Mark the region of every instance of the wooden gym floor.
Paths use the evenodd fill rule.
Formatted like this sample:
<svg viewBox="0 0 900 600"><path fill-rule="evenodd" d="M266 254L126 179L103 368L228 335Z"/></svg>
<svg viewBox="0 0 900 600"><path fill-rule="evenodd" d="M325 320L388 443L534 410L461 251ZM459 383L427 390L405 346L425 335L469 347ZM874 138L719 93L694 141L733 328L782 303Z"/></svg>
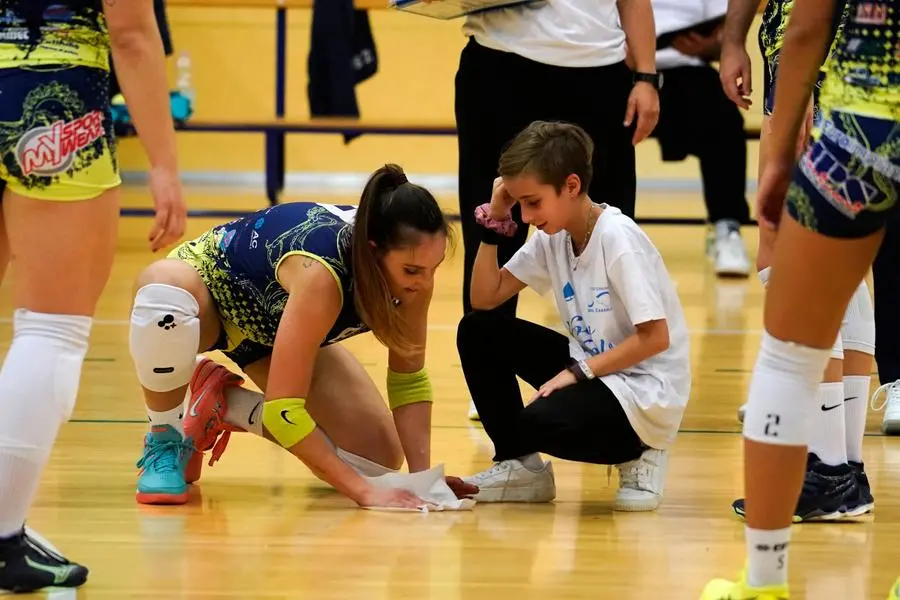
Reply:
<svg viewBox="0 0 900 600"><path fill-rule="evenodd" d="M193 488L191 504L181 507L142 507L134 503L135 467L146 426L142 401L128 353L127 323L133 276L154 258L144 246L149 219L122 219L119 254L98 313L74 418L64 426L30 518L30 525L93 571L77 598L285 598L385 600L696 599L708 577L735 575L744 557L742 527L728 507L742 490L741 438L735 412L744 399L761 329L762 287L755 278L745 281L718 281L704 257L704 230L699 227L648 226L647 231L660 249L678 287L691 329L694 389L681 434L672 450L666 497L658 513L614 514L610 506L618 482L605 468L555 461L559 497L548 505L479 505L471 512L420 515L362 511L324 485L287 453L251 436L234 436L223 459ZM900 537L900 441L879 435L880 414L871 414L864 452L877 504L877 514L852 523L797 526L791 555L792 597L837 600L883 599L900 570L896 550ZM428 362L436 390L432 457L452 474L470 474L490 465L491 447L479 426L466 420L468 398L455 350L455 325L461 315L460 289L462 253L460 247L440 271L431 317ZM701 214L696 195L640 195L641 215ZM190 189L192 207L260 208L263 202L256 189L240 194ZM382 388L387 353L368 335L346 341ZM547 301L526 290L519 315L555 326L555 311ZM0 339L8 346L10 309L9 286L0 287ZM127 190L125 205L150 206L149 198L141 191ZM190 223L190 237L216 222L204 219ZM746 229L744 237L755 254L755 229Z"/></svg>

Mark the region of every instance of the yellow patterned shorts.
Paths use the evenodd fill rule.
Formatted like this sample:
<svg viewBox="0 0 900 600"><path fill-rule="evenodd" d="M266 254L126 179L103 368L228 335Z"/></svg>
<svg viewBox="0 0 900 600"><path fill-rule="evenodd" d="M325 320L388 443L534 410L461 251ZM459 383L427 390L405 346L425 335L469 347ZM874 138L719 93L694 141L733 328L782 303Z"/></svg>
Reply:
<svg viewBox="0 0 900 600"><path fill-rule="evenodd" d="M272 346L251 339L248 332L241 329L236 323L236 314L240 309L228 301L232 296L228 291L228 287L233 285L227 262L219 249L225 231L217 228L203 233L195 239L184 242L172 250L167 257L187 263L197 271L210 293L219 314L221 329L220 337L210 350L219 350L241 368L271 355Z"/></svg>
<svg viewBox="0 0 900 600"><path fill-rule="evenodd" d="M53 201L80 201L94 198L121 183L115 149L115 142L109 104L109 73L103 69L80 66L46 65L38 67L0 69L0 187L4 184L13 192L31 198Z"/></svg>

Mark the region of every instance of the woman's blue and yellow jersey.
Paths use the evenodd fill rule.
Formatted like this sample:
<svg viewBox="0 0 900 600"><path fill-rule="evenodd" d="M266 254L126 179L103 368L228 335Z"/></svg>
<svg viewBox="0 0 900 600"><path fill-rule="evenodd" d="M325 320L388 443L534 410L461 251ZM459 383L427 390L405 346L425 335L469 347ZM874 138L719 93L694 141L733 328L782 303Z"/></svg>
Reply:
<svg viewBox="0 0 900 600"><path fill-rule="evenodd" d="M53 201L76 201L89 200L120 184L110 107L109 78L110 41L100 0L0 0L0 155L0 187L30 198Z"/></svg>
<svg viewBox="0 0 900 600"><path fill-rule="evenodd" d="M771 115L774 107L774 94L777 77L780 53L784 43L784 35L792 13L794 0L768 0L762 18L758 36L759 47L764 63L763 111L765 115ZM829 55L834 51L836 40L840 32L847 14L846 0L836 0L831 29ZM824 79L825 66L823 65L818 83L814 93L817 102L820 88ZM823 57L824 62L828 57Z"/></svg>
<svg viewBox="0 0 900 600"><path fill-rule="evenodd" d="M77 66L109 70L109 38L100 0L18 0L14 2L0 0L0 69L58 65Z"/></svg>
<svg viewBox="0 0 900 600"><path fill-rule="evenodd" d="M356 207L314 203L288 203L272 207L216 227L174 249L168 256L187 262L198 271L216 304L221 319L224 336L216 347L242 367L270 354L288 296L277 277L279 265L289 256L300 255L316 259L329 270L340 290L342 301L340 313L321 345L331 344L368 330L355 310L351 256L351 239Z"/></svg>
<svg viewBox="0 0 900 600"><path fill-rule="evenodd" d="M848 8L849 16L842 36L838 39L830 61L826 64L827 77L822 91L821 102L827 109L897 121L900 102L900 0L893 0L874 3L850 0Z"/></svg>

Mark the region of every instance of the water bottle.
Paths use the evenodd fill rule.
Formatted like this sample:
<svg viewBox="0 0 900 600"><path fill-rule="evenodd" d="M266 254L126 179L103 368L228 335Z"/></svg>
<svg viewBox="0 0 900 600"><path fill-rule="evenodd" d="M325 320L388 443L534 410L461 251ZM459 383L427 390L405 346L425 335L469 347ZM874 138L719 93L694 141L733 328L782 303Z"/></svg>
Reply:
<svg viewBox="0 0 900 600"><path fill-rule="evenodd" d="M192 115L195 98L195 93L191 79L191 59L187 52L181 52L176 62L177 71L176 88L175 92L171 96L171 106L173 119L177 122L185 122Z"/></svg>

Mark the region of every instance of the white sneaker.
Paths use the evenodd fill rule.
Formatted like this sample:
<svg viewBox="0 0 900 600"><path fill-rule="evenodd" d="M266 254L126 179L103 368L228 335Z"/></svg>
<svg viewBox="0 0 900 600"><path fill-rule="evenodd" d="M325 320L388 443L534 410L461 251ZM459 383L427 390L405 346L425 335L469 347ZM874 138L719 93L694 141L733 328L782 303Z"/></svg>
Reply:
<svg viewBox="0 0 900 600"><path fill-rule="evenodd" d="M741 423L745 422L744 421L746 410L746 403L742 405L741 405L737 411L738 421Z"/></svg>
<svg viewBox="0 0 900 600"><path fill-rule="evenodd" d="M737 225L734 221L722 220L715 224L716 229L714 246L715 264L716 274L721 277L748 277L750 272L750 261Z"/></svg>
<svg viewBox="0 0 900 600"><path fill-rule="evenodd" d="M658 508L663 495L668 465L668 455L666 450L649 449L644 451L639 459L615 466L619 472L620 486L615 499L614 510L630 512L652 511Z"/></svg>
<svg viewBox="0 0 900 600"><path fill-rule="evenodd" d="M516 502L539 503L552 501L556 496L555 479L551 461L541 461L539 455L534 455L543 465L538 471L526 467L520 459L505 460L482 472L463 479L468 483L478 486L480 492L473 498L478 502Z"/></svg>
<svg viewBox="0 0 900 600"><path fill-rule="evenodd" d="M468 419L472 421L480 421L480 417L477 410L476 406L473 400L470 400L470 404L468 414Z"/></svg>
<svg viewBox="0 0 900 600"><path fill-rule="evenodd" d="M882 430L885 434L892 435L900 435L900 379L880 386L874 393L871 402L871 407L875 412L885 409L882 426ZM884 401L877 405L877 400L883 393L885 396Z"/></svg>

